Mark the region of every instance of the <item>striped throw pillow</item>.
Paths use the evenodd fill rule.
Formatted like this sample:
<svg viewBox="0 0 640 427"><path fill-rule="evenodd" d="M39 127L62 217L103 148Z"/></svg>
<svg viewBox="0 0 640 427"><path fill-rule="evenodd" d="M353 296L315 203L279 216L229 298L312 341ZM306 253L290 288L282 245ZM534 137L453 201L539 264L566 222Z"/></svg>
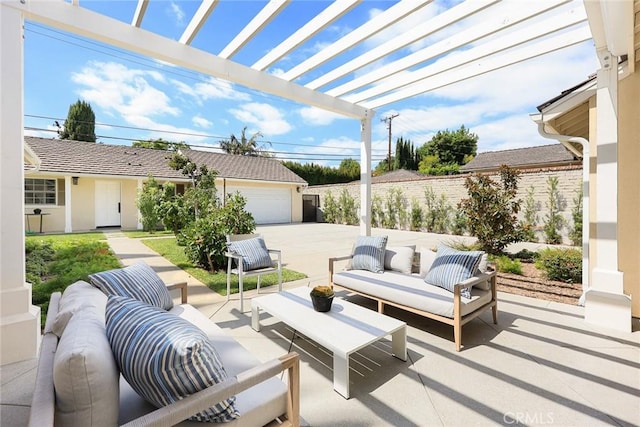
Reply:
<svg viewBox="0 0 640 427"><path fill-rule="evenodd" d="M118 367L123 376L135 391L146 400L157 407L165 406L227 379L227 374L215 349L204 332L189 322L171 313L130 298L118 296L109 296L106 309L106 333ZM209 422L222 422L231 421L239 416L234 396L192 416L191 420Z"/></svg>
<svg viewBox="0 0 640 427"><path fill-rule="evenodd" d="M437 251L436 257L424 280L429 284L438 286L453 292L456 284L468 279L474 275L484 253L483 251L459 251L444 245L439 245ZM467 298L471 298L470 290L467 288L461 290L461 296Z"/></svg>
<svg viewBox="0 0 640 427"><path fill-rule="evenodd" d="M128 267L106 271L89 275L90 283L104 292L107 296L112 295L116 295L128 297L142 301L154 306L168 310L173 307L173 300L166 286L162 280L148 264L141 262Z"/></svg>
<svg viewBox="0 0 640 427"><path fill-rule="evenodd" d="M353 256L351 262L350 269L355 270L366 270L377 273L382 273L384 270L384 266L385 252L388 236L359 236L356 242L353 252Z"/></svg>
<svg viewBox="0 0 640 427"><path fill-rule="evenodd" d="M265 243L262 237L256 237L239 241L229 242L227 244L229 251L235 254L243 257L243 270L245 271L254 270L262 268L272 267L273 263Z"/></svg>

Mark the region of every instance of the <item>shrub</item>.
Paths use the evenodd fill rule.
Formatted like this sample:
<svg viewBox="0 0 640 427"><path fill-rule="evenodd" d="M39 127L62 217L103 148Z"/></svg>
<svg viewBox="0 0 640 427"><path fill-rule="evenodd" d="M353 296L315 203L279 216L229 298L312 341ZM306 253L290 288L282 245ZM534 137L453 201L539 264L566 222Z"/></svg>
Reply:
<svg viewBox="0 0 640 427"><path fill-rule="evenodd" d="M563 203L561 196L558 189L558 177L550 176L547 181L548 187L547 186L548 197L547 206L548 212L545 216L544 230L546 243L553 244L558 244L562 243L562 238L559 231L564 225L564 219L560 213Z"/></svg>
<svg viewBox="0 0 640 427"><path fill-rule="evenodd" d="M161 218L157 208L162 202L162 192L160 189L159 185L152 175L148 175L148 179L143 185L143 189L138 195L136 203L141 215L141 220L144 230L153 233L157 228L161 220Z"/></svg>
<svg viewBox="0 0 640 427"><path fill-rule="evenodd" d="M176 235L189 223L195 219L193 212L184 204L184 198L175 194L175 184L171 183L166 183L163 187L162 203L156 208L165 229L170 230Z"/></svg>
<svg viewBox="0 0 640 427"><path fill-rule="evenodd" d="M520 223L520 227L522 228L523 240L531 242L537 242L538 240L535 233L535 228L537 224L538 218L537 212L538 208L534 198L535 188L532 186L527 189L524 205L524 211L523 209L524 219Z"/></svg>
<svg viewBox="0 0 640 427"><path fill-rule="evenodd" d="M522 275L522 267L521 262L517 259L512 259L506 255L502 255L495 258L494 259L495 264L498 271L501 272Z"/></svg>
<svg viewBox="0 0 640 427"><path fill-rule="evenodd" d="M533 262L539 258L539 253L525 249L523 249L513 255L512 254L512 258L522 260L520 261L532 263Z"/></svg>
<svg viewBox="0 0 640 427"><path fill-rule="evenodd" d="M536 262L536 267L545 271L546 275L548 279L561 281L569 283L580 283L582 280L582 254L580 250L576 249L549 249L541 250L539 258Z"/></svg>
<svg viewBox="0 0 640 427"><path fill-rule="evenodd" d="M383 207L383 202L382 198L378 195L374 195L372 199L371 213L372 219L372 227L381 227L384 221L384 215L385 215Z"/></svg>
<svg viewBox="0 0 640 427"><path fill-rule="evenodd" d="M424 213L417 199L413 198L411 202L410 223L410 231L420 231L422 228L424 220Z"/></svg>
<svg viewBox="0 0 640 427"><path fill-rule="evenodd" d="M383 226L386 228L395 229L393 228L403 229L407 222L407 218L406 201L402 193L402 190L398 188L390 188L387 193L386 204L386 214L384 217Z"/></svg>
<svg viewBox="0 0 640 427"><path fill-rule="evenodd" d="M226 234L249 234L254 232L256 224L251 214L245 211L246 200L237 192L228 198L225 206L218 208L208 216L199 218L188 225L182 232L181 241L185 246L185 253L191 262L201 267L213 272L226 266L226 258L224 254L226 250Z"/></svg>
<svg viewBox="0 0 640 427"><path fill-rule="evenodd" d="M467 189L469 197L460 201L458 206L469 219L469 231L471 235L477 237L482 249L493 254L500 254L508 244L522 241L522 234L516 218L520 208L520 200L516 200L517 184L519 177L518 171L503 165L500 170L500 183L496 182L486 175L476 175L472 177L467 177L464 184Z"/></svg>
<svg viewBox="0 0 640 427"><path fill-rule="evenodd" d="M339 214L338 206L331 192L329 191L324 195L324 200L323 217L325 222L330 223L337 223Z"/></svg>
<svg viewBox="0 0 640 427"><path fill-rule="evenodd" d="M425 226L427 231L442 234L447 233L449 225L449 212L451 208L447 203L445 194L443 192L438 199L435 194L435 193L431 187L427 187L425 190L426 207L425 218Z"/></svg>
<svg viewBox="0 0 640 427"><path fill-rule="evenodd" d="M576 197L572 200L574 205L572 209L573 226L569 233L569 237L571 240L574 246L582 246L583 208L583 194L582 183L579 189L576 193Z"/></svg>
<svg viewBox="0 0 640 427"><path fill-rule="evenodd" d="M462 210L456 210L455 211L452 223L452 228L451 230L454 235L464 235L468 228L468 219Z"/></svg>
<svg viewBox="0 0 640 427"><path fill-rule="evenodd" d="M357 208L354 200L348 192L346 188L343 188L338 200L338 204L339 212L341 213L340 218L341 218L340 222L350 225L356 225L360 222L357 213Z"/></svg>

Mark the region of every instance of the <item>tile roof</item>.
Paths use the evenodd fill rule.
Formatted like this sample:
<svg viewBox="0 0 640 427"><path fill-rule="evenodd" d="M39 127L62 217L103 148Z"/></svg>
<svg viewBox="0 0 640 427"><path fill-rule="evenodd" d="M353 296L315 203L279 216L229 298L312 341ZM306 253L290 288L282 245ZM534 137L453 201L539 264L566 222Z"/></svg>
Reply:
<svg viewBox="0 0 640 427"><path fill-rule="evenodd" d="M146 177L150 172L155 178L174 179L185 179L181 173L170 168L167 161L167 151L126 146L25 136L25 142L38 157L41 162L39 170L43 172L84 175L101 175L131 177ZM278 160L271 158L233 155L194 150L183 150L184 154L197 164L206 166L217 171L220 178L228 178L301 184L306 184L306 181L287 168Z"/></svg>
<svg viewBox="0 0 640 427"><path fill-rule="evenodd" d="M560 143L548 145L499 151L479 153L475 158L465 165L460 168L460 172L466 172L497 169L504 164L511 167L525 167L557 166L571 164L582 164Z"/></svg>

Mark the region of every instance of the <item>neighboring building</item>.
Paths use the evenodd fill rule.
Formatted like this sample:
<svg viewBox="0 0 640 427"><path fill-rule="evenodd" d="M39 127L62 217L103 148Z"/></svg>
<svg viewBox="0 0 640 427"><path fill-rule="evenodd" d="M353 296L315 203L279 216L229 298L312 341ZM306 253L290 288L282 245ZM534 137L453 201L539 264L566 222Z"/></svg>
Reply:
<svg viewBox="0 0 640 427"><path fill-rule="evenodd" d="M513 168L521 169L548 168L562 166L570 166L581 165L581 160L561 144L554 144L541 146L480 153L468 163L460 168L460 173L469 172L488 172L498 170L503 164Z"/></svg>
<svg viewBox="0 0 640 427"><path fill-rule="evenodd" d="M43 219L43 232L65 232L89 230L104 227L120 227L124 229L141 229L140 219L136 203L137 195L150 173L159 183L174 182L180 194L191 181L179 172L169 168L167 158L172 152L127 146L31 137L25 137L25 212L28 214L39 208L46 217L30 217L29 225L32 231L36 230ZM302 201L301 190L308 183L273 158L232 155L193 150L182 150L184 154L199 166L204 165L218 173L216 184L219 194L227 194L239 191L247 200L247 210L252 213L258 224L302 222Z"/></svg>

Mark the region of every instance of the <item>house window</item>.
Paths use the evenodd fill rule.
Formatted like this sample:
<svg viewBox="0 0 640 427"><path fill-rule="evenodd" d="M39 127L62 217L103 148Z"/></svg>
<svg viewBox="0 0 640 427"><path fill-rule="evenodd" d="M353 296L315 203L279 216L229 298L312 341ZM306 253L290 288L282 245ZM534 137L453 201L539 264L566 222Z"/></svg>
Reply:
<svg viewBox="0 0 640 427"><path fill-rule="evenodd" d="M39 179L25 178L25 204L32 205L56 205L56 179Z"/></svg>

